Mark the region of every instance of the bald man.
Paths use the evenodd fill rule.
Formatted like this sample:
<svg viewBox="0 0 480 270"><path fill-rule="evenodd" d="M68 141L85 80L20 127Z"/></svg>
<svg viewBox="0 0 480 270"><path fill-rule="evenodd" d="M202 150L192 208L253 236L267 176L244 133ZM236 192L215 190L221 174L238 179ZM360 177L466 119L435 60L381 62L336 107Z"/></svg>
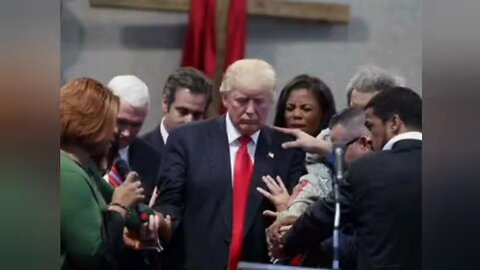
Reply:
<svg viewBox="0 0 480 270"><path fill-rule="evenodd" d="M171 242L170 245L182 245L183 261L182 269L193 270L235 270L239 261L268 262L265 230L274 220L262 215L263 210L273 210L273 205L256 191L256 187L266 187L261 177L265 175L280 176L289 190L296 184L300 176L305 173L303 152L296 150L286 150L281 147L282 142L292 139L265 126L266 120L273 104L276 78L275 72L269 63L256 59L244 59L235 62L226 70L220 89L223 105L228 109L226 114L210 120L185 125L172 131L167 142L159 178L159 182L163 184L158 202L160 211L171 216L175 230L174 234L182 235L182 243Z"/></svg>

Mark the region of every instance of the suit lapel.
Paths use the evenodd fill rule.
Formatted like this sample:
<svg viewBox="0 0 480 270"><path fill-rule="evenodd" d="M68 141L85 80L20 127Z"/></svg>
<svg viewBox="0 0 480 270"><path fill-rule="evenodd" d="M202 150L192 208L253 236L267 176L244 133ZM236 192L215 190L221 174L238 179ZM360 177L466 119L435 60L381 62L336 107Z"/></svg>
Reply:
<svg viewBox="0 0 480 270"><path fill-rule="evenodd" d="M128 157L128 162L131 169L132 167L132 170L138 170L137 161L136 144L137 140L133 140L128 149L127 155Z"/></svg>
<svg viewBox="0 0 480 270"><path fill-rule="evenodd" d="M160 129L160 125L156 128L155 137L156 142L157 141L156 146L158 151L161 152L162 152L165 144L163 140L162 133L161 135Z"/></svg>
<svg viewBox="0 0 480 270"><path fill-rule="evenodd" d="M230 233L232 229L232 197L232 190L230 157L227 133L226 130L226 121L225 116L217 118L214 124L213 128L209 129L207 153L207 158L212 172L217 174L211 176L218 179L218 184L213 188L216 188L216 194L220 208L220 210L225 228L228 233Z"/></svg>
<svg viewBox="0 0 480 270"><path fill-rule="evenodd" d="M149 135L149 139L148 137L149 142L157 151L161 153L164 147L164 142L161 133L160 129L161 129L159 124Z"/></svg>
<svg viewBox="0 0 480 270"><path fill-rule="evenodd" d="M268 190L265 184L262 180L261 177L268 174L274 177L276 176L272 175L273 161L273 156L271 150L271 137L268 129L265 128L260 132L255 153L254 171L253 174L249 191L249 197L247 203L247 211L245 219L244 235L247 233L257 215L258 208L263 200L263 195L256 190L257 186Z"/></svg>

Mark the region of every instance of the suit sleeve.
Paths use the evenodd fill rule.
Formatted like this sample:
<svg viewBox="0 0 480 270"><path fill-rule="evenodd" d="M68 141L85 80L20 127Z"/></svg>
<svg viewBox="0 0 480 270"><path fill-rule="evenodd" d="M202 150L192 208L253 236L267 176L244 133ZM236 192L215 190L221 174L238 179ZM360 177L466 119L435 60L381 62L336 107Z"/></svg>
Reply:
<svg viewBox="0 0 480 270"><path fill-rule="evenodd" d="M334 193L330 192L326 198L318 200L307 209L303 215L299 217L299 218L288 232L284 235L283 239L285 251L287 254L293 256L309 249L331 236L333 232L333 228L335 209ZM341 223L343 224L347 223L351 220L353 211L352 206L352 189L348 178L346 180L339 184L341 211Z"/></svg>
<svg viewBox="0 0 480 270"><path fill-rule="evenodd" d="M103 267L105 263L112 263L116 257L118 251L123 245L123 231L124 221L118 214L112 213L106 213L105 221L106 235L103 235L103 217L102 210L96 200L85 178L76 172L62 172L61 181L61 244L71 265L75 266L76 269L97 269Z"/></svg>
<svg viewBox="0 0 480 270"><path fill-rule="evenodd" d="M316 164L310 164L310 167L306 169L309 173L301 176L297 185L295 186L288 202L288 209L280 213L280 217L287 216L295 216L297 217L304 213L309 206L318 200L327 196L332 189L332 176L330 170L322 163L318 163Z"/></svg>
<svg viewBox="0 0 480 270"><path fill-rule="evenodd" d="M157 185L159 188L159 195L154 206L155 210L165 215L170 215L173 221L174 229L178 224L183 214L184 205L185 183L187 175L188 161L188 155L183 138L180 133L176 133L173 131L169 137L163 153L162 154L162 159L158 175Z"/></svg>

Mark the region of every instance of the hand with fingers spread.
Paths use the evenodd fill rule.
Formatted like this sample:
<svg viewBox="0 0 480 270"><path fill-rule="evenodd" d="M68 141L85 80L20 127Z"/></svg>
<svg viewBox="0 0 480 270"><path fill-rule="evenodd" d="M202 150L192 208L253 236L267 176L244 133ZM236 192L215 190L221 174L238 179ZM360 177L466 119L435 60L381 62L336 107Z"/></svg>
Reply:
<svg viewBox="0 0 480 270"><path fill-rule="evenodd" d="M288 191L283 183L282 179L278 175L275 180L271 176L267 175L262 177L263 182L265 183L269 191L264 190L263 188L257 187L257 191L259 192L273 203L276 209L277 213L286 210L288 206L288 201L290 197ZM269 210L265 210L263 214L267 216L275 216L276 218L276 213Z"/></svg>
<svg viewBox="0 0 480 270"><path fill-rule="evenodd" d="M110 206L110 209L117 211L124 215L127 214L123 212L134 207L139 203L144 200L145 196L143 194L144 190L141 183L138 179L138 174L135 172L130 172L127 176L125 181L118 187L115 190L113 194Z"/></svg>
<svg viewBox="0 0 480 270"><path fill-rule="evenodd" d="M286 142L282 144L282 147L286 149L293 148L300 148L306 152L318 154L322 156L327 156L330 151L331 151L332 147L332 143L320 137L321 136L314 137L303 131L299 129L283 128L274 126L272 128L283 133L296 137L295 141Z"/></svg>

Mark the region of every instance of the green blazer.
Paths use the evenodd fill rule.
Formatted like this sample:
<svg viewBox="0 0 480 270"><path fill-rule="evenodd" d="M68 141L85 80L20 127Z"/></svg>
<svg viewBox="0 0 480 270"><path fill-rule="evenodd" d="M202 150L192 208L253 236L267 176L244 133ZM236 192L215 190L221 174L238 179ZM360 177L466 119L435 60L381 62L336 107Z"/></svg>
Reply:
<svg viewBox="0 0 480 270"><path fill-rule="evenodd" d="M96 166L92 162L85 170L64 153L60 156L61 190L61 269L115 269L115 254L123 248L123 235L124 221L119 214L112 211L107 211L107 204L110 200L113 193L113 187L109 198L105 199L109 194L102 194L100 190L108 191ZM108 221L108 232L106 225Z"/></svg>

